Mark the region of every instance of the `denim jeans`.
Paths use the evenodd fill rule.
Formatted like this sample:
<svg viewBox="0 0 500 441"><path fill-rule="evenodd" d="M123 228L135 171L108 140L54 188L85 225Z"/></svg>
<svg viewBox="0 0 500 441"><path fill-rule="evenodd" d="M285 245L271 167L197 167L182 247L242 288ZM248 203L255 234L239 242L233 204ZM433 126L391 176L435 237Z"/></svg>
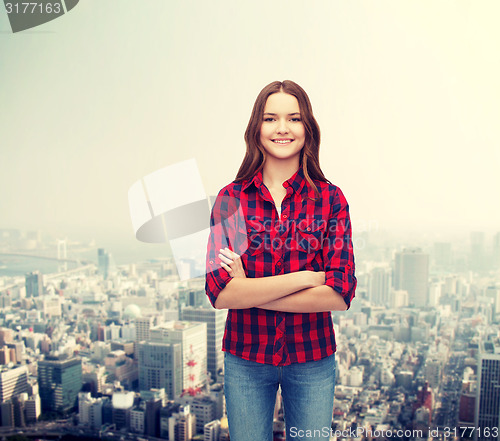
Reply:
<svg viewBox="0 0 500 441"><path fill-rule="evenodd" d="M229 428L231 441L273 441L273 414L278 386L281 385L287 441L329 440L332 417L336 373L335 354L318 361L296 363L286 366L276 366L249 361L225 352L224 357L225 374L224 385Z"/></svg>

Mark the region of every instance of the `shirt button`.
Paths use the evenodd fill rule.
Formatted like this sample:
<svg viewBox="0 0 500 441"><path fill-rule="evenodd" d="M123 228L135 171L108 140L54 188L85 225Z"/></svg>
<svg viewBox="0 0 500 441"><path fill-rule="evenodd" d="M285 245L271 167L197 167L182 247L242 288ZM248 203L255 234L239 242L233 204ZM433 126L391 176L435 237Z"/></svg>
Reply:
<svg viewBox="0 0 500 441"><path fill-rule="evenodd" d="M311 228L309 227L308 226L307 231L311 231Z"/></svg>
<svg viewBox="0 0 500 441"><path fill-rule="evenodd" d="M281 262L277 262L276 266L279 267L281 266Z"/></svg>
<svg viewBox="0 0 500 441"><path fill-rule="evenodd" d="M251 229L248 229L247 232L250 233L251 233Z"/></svg>
<svg viewBox="0 0 500 441"><path fill-rule="evenodd" d="M209 263L212 264L215 262L212 260L210 260Z"/></svg>
<svg viewBox="0 0 500 441"><path fill-rule="evenodd" d="M285 214L282 216L285 220L287 217L287 215Z"/></svg>

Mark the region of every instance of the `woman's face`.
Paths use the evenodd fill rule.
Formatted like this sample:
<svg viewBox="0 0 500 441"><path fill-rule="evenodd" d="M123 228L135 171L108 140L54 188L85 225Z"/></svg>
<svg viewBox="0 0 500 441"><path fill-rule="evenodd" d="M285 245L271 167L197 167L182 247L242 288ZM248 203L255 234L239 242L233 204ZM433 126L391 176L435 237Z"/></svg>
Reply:
<svg viewBox="0 0 500 441"><path fill-rule="evenodd" d="M304 145L306 135L300 112L298 101L294 96L283 92L279 92L273 94L268 97L264 110L263 119L260 131L260 141L267 154L278 159L290 159L294 157L300 158L300 153Z"/></svg>

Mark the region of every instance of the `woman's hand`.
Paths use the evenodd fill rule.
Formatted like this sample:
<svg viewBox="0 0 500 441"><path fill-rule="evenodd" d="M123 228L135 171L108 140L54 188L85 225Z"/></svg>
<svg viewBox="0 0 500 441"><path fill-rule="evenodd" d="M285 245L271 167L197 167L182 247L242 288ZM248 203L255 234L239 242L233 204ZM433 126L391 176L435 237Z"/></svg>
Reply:
<svg viewBox="0 0 500 441"><path fill-rule="evenodd" d="M247 278L241 260L241 256L237 254L230 250L226 246L226 248L220 250L219 256L218 256L221 260L221 264L224 269L228 272L231 277L235 278Z"/></svg>
<svg viewBox="0 0 500 441"><path fill-rule="evenodd" d="M316 286L320 286L325 284L326 282L326 273L323 271L310 271L314 274L312 274L313 280L313 287Z"/></svg>

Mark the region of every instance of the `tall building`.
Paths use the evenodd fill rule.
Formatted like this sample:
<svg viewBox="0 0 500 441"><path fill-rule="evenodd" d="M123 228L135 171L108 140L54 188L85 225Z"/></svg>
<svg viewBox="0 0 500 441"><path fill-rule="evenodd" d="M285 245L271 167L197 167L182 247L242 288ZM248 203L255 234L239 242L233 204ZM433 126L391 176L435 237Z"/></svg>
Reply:
<svg viewBox="0 0 500 441"><path fill-rule="evenodd" d="M216 403L212 398L207 396L201 397L196 397L192 399L190 403L191 411L195 416L196 426L196 430L198 433L202 433L206 424L216 419Z"/></svg>
<svg viewBox="0 0 500 441"><path fill-rule="evenodd" d="M13 330L9 328L0 328L0 346L13 342Z"/></svg>
<svg viewBox="0 0 500 441"><path fill-rule="evenodd" d="M102 274L104 279L107 280L113 268L113 259L111 253L107 252L102 248L98 248L98 270L100 274Z"/></svg>
<svg viewBox="0 0 500 441"><path fill-rule="evenodd" d="M42 411L53 411L64 412L68 411L77 405L77 398L82 386L82 363L80 358L69 358L62 356L48 356L38 363L38 372L39 392L42 404Z"/></svg>
<svg viewBox="0 0 500 441"><path fill-rule="evenodd" d="M10 368L4 367L0 372L0 403L4 403L8 401L13 397L19 394L24 393L29 391L28 378L28 371L26 366L17 366L19 367Z"/></svg>
<svg viewBox="0 0 500 441"><path fill-rule="evenodd" d="M152 389L159 389L164 388L169 399L174 399L179 397L182 392L182 353L181 344L177 343L148 342L144 341L138 344L139 386L141 391L146 391Z"/></svg>
<svg viewBox="0 0 500 441"><path fill-rule="evenodd" d="M410 306L421 307L428 306L428 290L429 268L429 255L424 253L418 248L413 249L405 249L401 252L395 253L394 284L395 290L404 290L408 292L409 302Z"/></svg>
<svg viewBox="0 0 500 441"><path fill-rule="evenodd" d="M41 402L40 397L37 393L27 398L24 403L26 418L26 423L31 423L36 422L41 414Z"/></svg>
<svg viewBox="0 0 500 441"><path fill-rule="evenodd" d="M181 441L187 441L191 440L193 436L196 432L196 419L193 413L191 413L190 405L181 405L178 412L173 413L169 420L169 435L168 439L173 439Z"/></svg>
<svg viewBox="0 0 500 441"><path fill-rule="evenodd" d="M39 271L35 271L30 273L26 274L25 279L26 293L26 297L37 297L43 295L43 276Z"/></svg>
<svg viewBox="0 0 500 441"><path fill-rule="evenodd" d="M10 350L10 358L12 362L17 363L22 361L25 350L24 342L22 341L14 341L10 343L7 343L7 346Z"/></svg>
<svg viewBox="0 0 500 441"><path fill-rule="evenodd" d="M489 286L485 288L485 297L489 299L492 303L492 316L491 318L494 323L498 323L500 316L500 286Z"/></svg>
<svg viewBox="0 0 500 441"><path fill-rule="evenodd" d="M478 356L477 389L477 393L475 417L475 422L474 426L483 428L488 427L490 428L499 427L500 423L500 389L498 385L500 382L500 353L497 352L495 346L490 342L486 342L480 345ZM488 433L484 430L480 433L475 429L474 436L476 441L491 439Z"/></svg>
<svg viewBox="0 0 500 441"><path fill-rule="evenodd" d="M114 392L112 397L113 413L113 424L115 424L118 431L124 428L129 428L130 422L130 413L132 410L134 403L134 392Z"/></svg>
<svg viewBox="0 0 500 441"><path fill-rule="evenodd" d="M78 395L79 423L82 425L88 426L92 429L99 429L102 425L102 412L103 398L92 398L90 392L80 392Z"/></svg>
<svg viewBox="0 0 500 441"><path fill-rule="evenodd" d="M369 297L370 301L376 305L389 306L391 302L390 294L391 282L391 272L389 268L377 267L372 270L370 274L370 284Z"/></svg>
<svg viewBox="0 0 500 441"><path fill-rule="evenodd" d="M162 398L157 397L153 397L146 401L145 418L145 424L144 431L145 435L152 437L158 437L160 434L160 413L162 406L163 402Z"/></svg>
<svg viewBox="0 0 500 441"><path fill-rule="evenodd" d="M217 380L217 372L223 368L224 353L222 351L222 343L227 315L227 310L219 310L212 308L204 308L188 306L183 308L181 312L181 319L186 321L203 322L207 324L207 370L210 372L212 379Z"/></svg>
<svg viewBox="0 0 500 441"><path fill-rule="evenodd" d="M424 374L425 378L429 385L432 389L437 390L441 382L443 364L443 360L440 359L438 354L435 354L428 356L424 366Z"/></svg>
<svg viewBox="0 0 500 441"><path fill-rule="evenodd" d="M156 325L157 321L156 317L152 317L148 316L149 317L138 317L134 319L135 324L136 334L136 342L146 341L149 340L150 335L149 333L150 329Z"/></svg>
<svg viewBox="0 0 500 441"><path fill-rule="evenodd" d="M130 412L130 431L135 433L144 434L145 426L145 406L143 402L141 404L134 407L132 409Z"/></svg>
<svg viewBox="0 0 500 441"><path fill-rule="evenodd" d="M183 370L182 375L183 391L191 394L195 394L206 384L207 378L207 324L199 322L177 321L171 321L158 326L150 330L150 342L173 344L177 343L181 344Z"/></svg>
<svg viewBox="0 0 500 441"><path fill-rule="evenodd" d="M4 365L8 364L11 360L10 359L10 350L8 347L4 346L2 347L0 347L0 365Z"/></svg>
<svg viewBox="0 0 500 441"><path fill-rule="evenodd" d="M218 441L219 439L220 427L220 420L214 420L204 425L204 441Z"/></svg>

